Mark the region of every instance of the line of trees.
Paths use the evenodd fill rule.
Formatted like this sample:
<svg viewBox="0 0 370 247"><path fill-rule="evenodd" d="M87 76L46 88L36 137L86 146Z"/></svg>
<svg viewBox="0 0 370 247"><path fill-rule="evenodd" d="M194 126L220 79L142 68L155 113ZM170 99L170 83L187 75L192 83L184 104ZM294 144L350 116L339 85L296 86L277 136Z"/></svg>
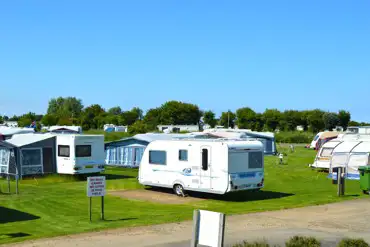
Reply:
<svg viewBox="0 0 370 247"><path fill-rule="evenodd" d="M18 121L19 126L28 126L35 120L37 124L37 128L40 128L40 123L46 126L59 125L80 125L84 130L93 129L100 129L107 123L112 124L129 126L130 133L144 133L155 130L159 124L183 124L181 125L207 124L213 127L217 125L233 127L237 125L239 128L250 129L257 131L274 131L278 129L282 131L294 131L298 125L303 126L304 130L315 132L326 129L332 129L337 126L341 126L346 129L349 126L365 125L368 123L360 123L351 121L351 116L349 112L344 110L337 112L327 112L317 109L301 111L293 110L280 111L276 109L267 109L263 112L259 113L248 107L243 107L234 111L222 112L218 119L213 111L202 111L197 105L176 101L169 101L156 108L149 109L144 115L142 108L135 107L130 110L123 111L119 105L106 110L98 104L84 106L81 99L74 97L58 97L50 100L48 106L47 113L44 115L37 114L30 112L23 115L10 117L6 116L0 116L0 124L3 120Z"/></svg>

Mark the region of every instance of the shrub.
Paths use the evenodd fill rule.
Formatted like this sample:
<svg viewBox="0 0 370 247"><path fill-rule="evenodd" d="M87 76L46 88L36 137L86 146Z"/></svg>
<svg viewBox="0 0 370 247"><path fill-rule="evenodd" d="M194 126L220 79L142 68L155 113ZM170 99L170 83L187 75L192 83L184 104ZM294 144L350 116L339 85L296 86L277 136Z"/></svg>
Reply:
<svg viewBox="0 0 370 247"><path fill-rule="evenodd" d="M312 237L296 236L295 236L291 238L286 242L286 247L320 247L321 245L321 243L316 239Z"/></svg>
<svg viewBox="0 0 370 247"><path fill-rule="evenodd" d="M270 245L265 241L256 241L251 243L246 241L243 241L243 242L236 244L235 244L231 247L270 247Z"/></svg>
<svg viewBox="0 0 370 247"><path fill-rule="evenodd" d="M362 239L357 239L343 238L338 245L338 247L369 247L370 245Z"/></svg>
<svg viewBox="0 0 370 247"><path fill-rule="evenodd" d="M294 131L292 132L283 132L275 133L275 136L276 142L281 143L310 143L314 137L314 134L310 132L306 132Z"/></svg>

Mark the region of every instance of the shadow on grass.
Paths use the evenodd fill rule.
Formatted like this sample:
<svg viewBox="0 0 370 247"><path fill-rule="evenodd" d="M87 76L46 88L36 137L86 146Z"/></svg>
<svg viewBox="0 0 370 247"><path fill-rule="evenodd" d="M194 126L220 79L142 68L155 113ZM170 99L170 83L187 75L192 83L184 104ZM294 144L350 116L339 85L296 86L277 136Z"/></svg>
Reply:
<svg viewBox="0 0 370 247"><path fill-rule="evenodd" d="M2 235L3 236L5 237L3 238L18 238L31 236L30 234L21 232L18 232L16 233L0 234L0 240Z"/></svg>
<svg viewBox="0 0 370 247"><path fill-rule="evenodd" d="M40 217L30 214L20 211L0 206L0 224L15 222L22 221L26 221L39 219Z"/></svg>
<svg viewBox="0 0 370 247"><path fill-rule="evenodd" d="M262 200L275 199L291 196L295 195L291 193L276 192L272 191L264 191L266 190L256 191L248 190L246 191L242 191L234 192L222 195L206 193L196 192L187 192L188 196L190 197L202 199L209 199L223 201L237 202L258 201ZM171 189L151 187L146 188L146 190L154 191L158 192L174 194Z"/></svg>
<svg viewBox="0 0 370 247"><path fill-rule="evenodd" d="M110 222L123 221L132 220L136 220L139 218L123 218L119 219L105 219L104 221Z"/></svg>

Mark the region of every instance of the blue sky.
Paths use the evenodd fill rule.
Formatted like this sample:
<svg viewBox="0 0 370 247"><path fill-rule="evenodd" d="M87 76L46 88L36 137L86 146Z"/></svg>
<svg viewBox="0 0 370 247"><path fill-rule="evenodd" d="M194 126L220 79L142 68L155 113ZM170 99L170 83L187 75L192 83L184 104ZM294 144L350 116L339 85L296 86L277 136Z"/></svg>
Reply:
<svg viewBox="0 0 370 247"><path fill-rule="evenodd" d="M344 109L351 111L353 120L370 121L368 97L370 92L370 4L369 0L347 1L283 1L238 1L198 0L176 1L123 1L91 1L77 0L53 1L45 0L23 1L0 1L0 114L14 115L29 111L45 113L50 98L61 96L75 96L82 99L85 105L97 103L106 108L118 105L125 109L138 106L145 110L158 106L168 100L177 100L198 104L202 109L220 112L248 106L260 112L270 108L302 110L316 108L333 111Z"/></svg>

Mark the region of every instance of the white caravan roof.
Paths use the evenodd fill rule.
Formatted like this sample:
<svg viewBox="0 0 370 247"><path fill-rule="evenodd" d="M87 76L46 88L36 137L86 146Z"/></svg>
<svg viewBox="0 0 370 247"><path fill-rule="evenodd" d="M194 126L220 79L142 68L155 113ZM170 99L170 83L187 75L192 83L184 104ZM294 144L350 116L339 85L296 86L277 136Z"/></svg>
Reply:
<svg viewBox="0 0 370 247"><path fill-rule="evenodd" d="M33 133L36 131L32 128L26 128L10 127L0 127L0 134L5 135L23 134L26 133Z"/></svg>
<svg viewBox="0 0 370 247"><path fill-rule="evenodd" d="M370 153L370 142L368 141L364 142L362 142L355 147L352 151L352 153Z"/></svg>
<svg viewBox="0 0 370 247"><path fill-rule="evenodd" d="M43 134L39 134L33 133L35 134L28 134L14 135L12 138L5 141L6 142L18 147L21 147L27 145L44 140L54 137L51 135Z"/></svg>
<svg viewBox="0 0 370 247"><path fill-rule="evenodd" d="M334 140L331 140L327 142L322 145L322 148L334 148L339 144L343 141L341 141L336 139L332 139Z"/></svg>
<svg viewBox="0 0 370 247"><path fill-rule="evenodd" d="M239 149L243 148L243 149L247 147L249 149L255 149L263 151L263 143L259 141L255 141L241 140L240 139L236 140L215 139L189 139L185 140L177 139L171 139L169 140L157 140L152 142L157 143L179 142L192 143L199 142L211 144L212 143L221 143L225 144L231 149Z"/></svg>
<svg viewBox="0 0 370 247"><path fill-rule="evenodd" d="M334 149L333 153L347 153L351 152L351 151L354 147L360 143L359 141L345 141L340 144Z"/></svg>

